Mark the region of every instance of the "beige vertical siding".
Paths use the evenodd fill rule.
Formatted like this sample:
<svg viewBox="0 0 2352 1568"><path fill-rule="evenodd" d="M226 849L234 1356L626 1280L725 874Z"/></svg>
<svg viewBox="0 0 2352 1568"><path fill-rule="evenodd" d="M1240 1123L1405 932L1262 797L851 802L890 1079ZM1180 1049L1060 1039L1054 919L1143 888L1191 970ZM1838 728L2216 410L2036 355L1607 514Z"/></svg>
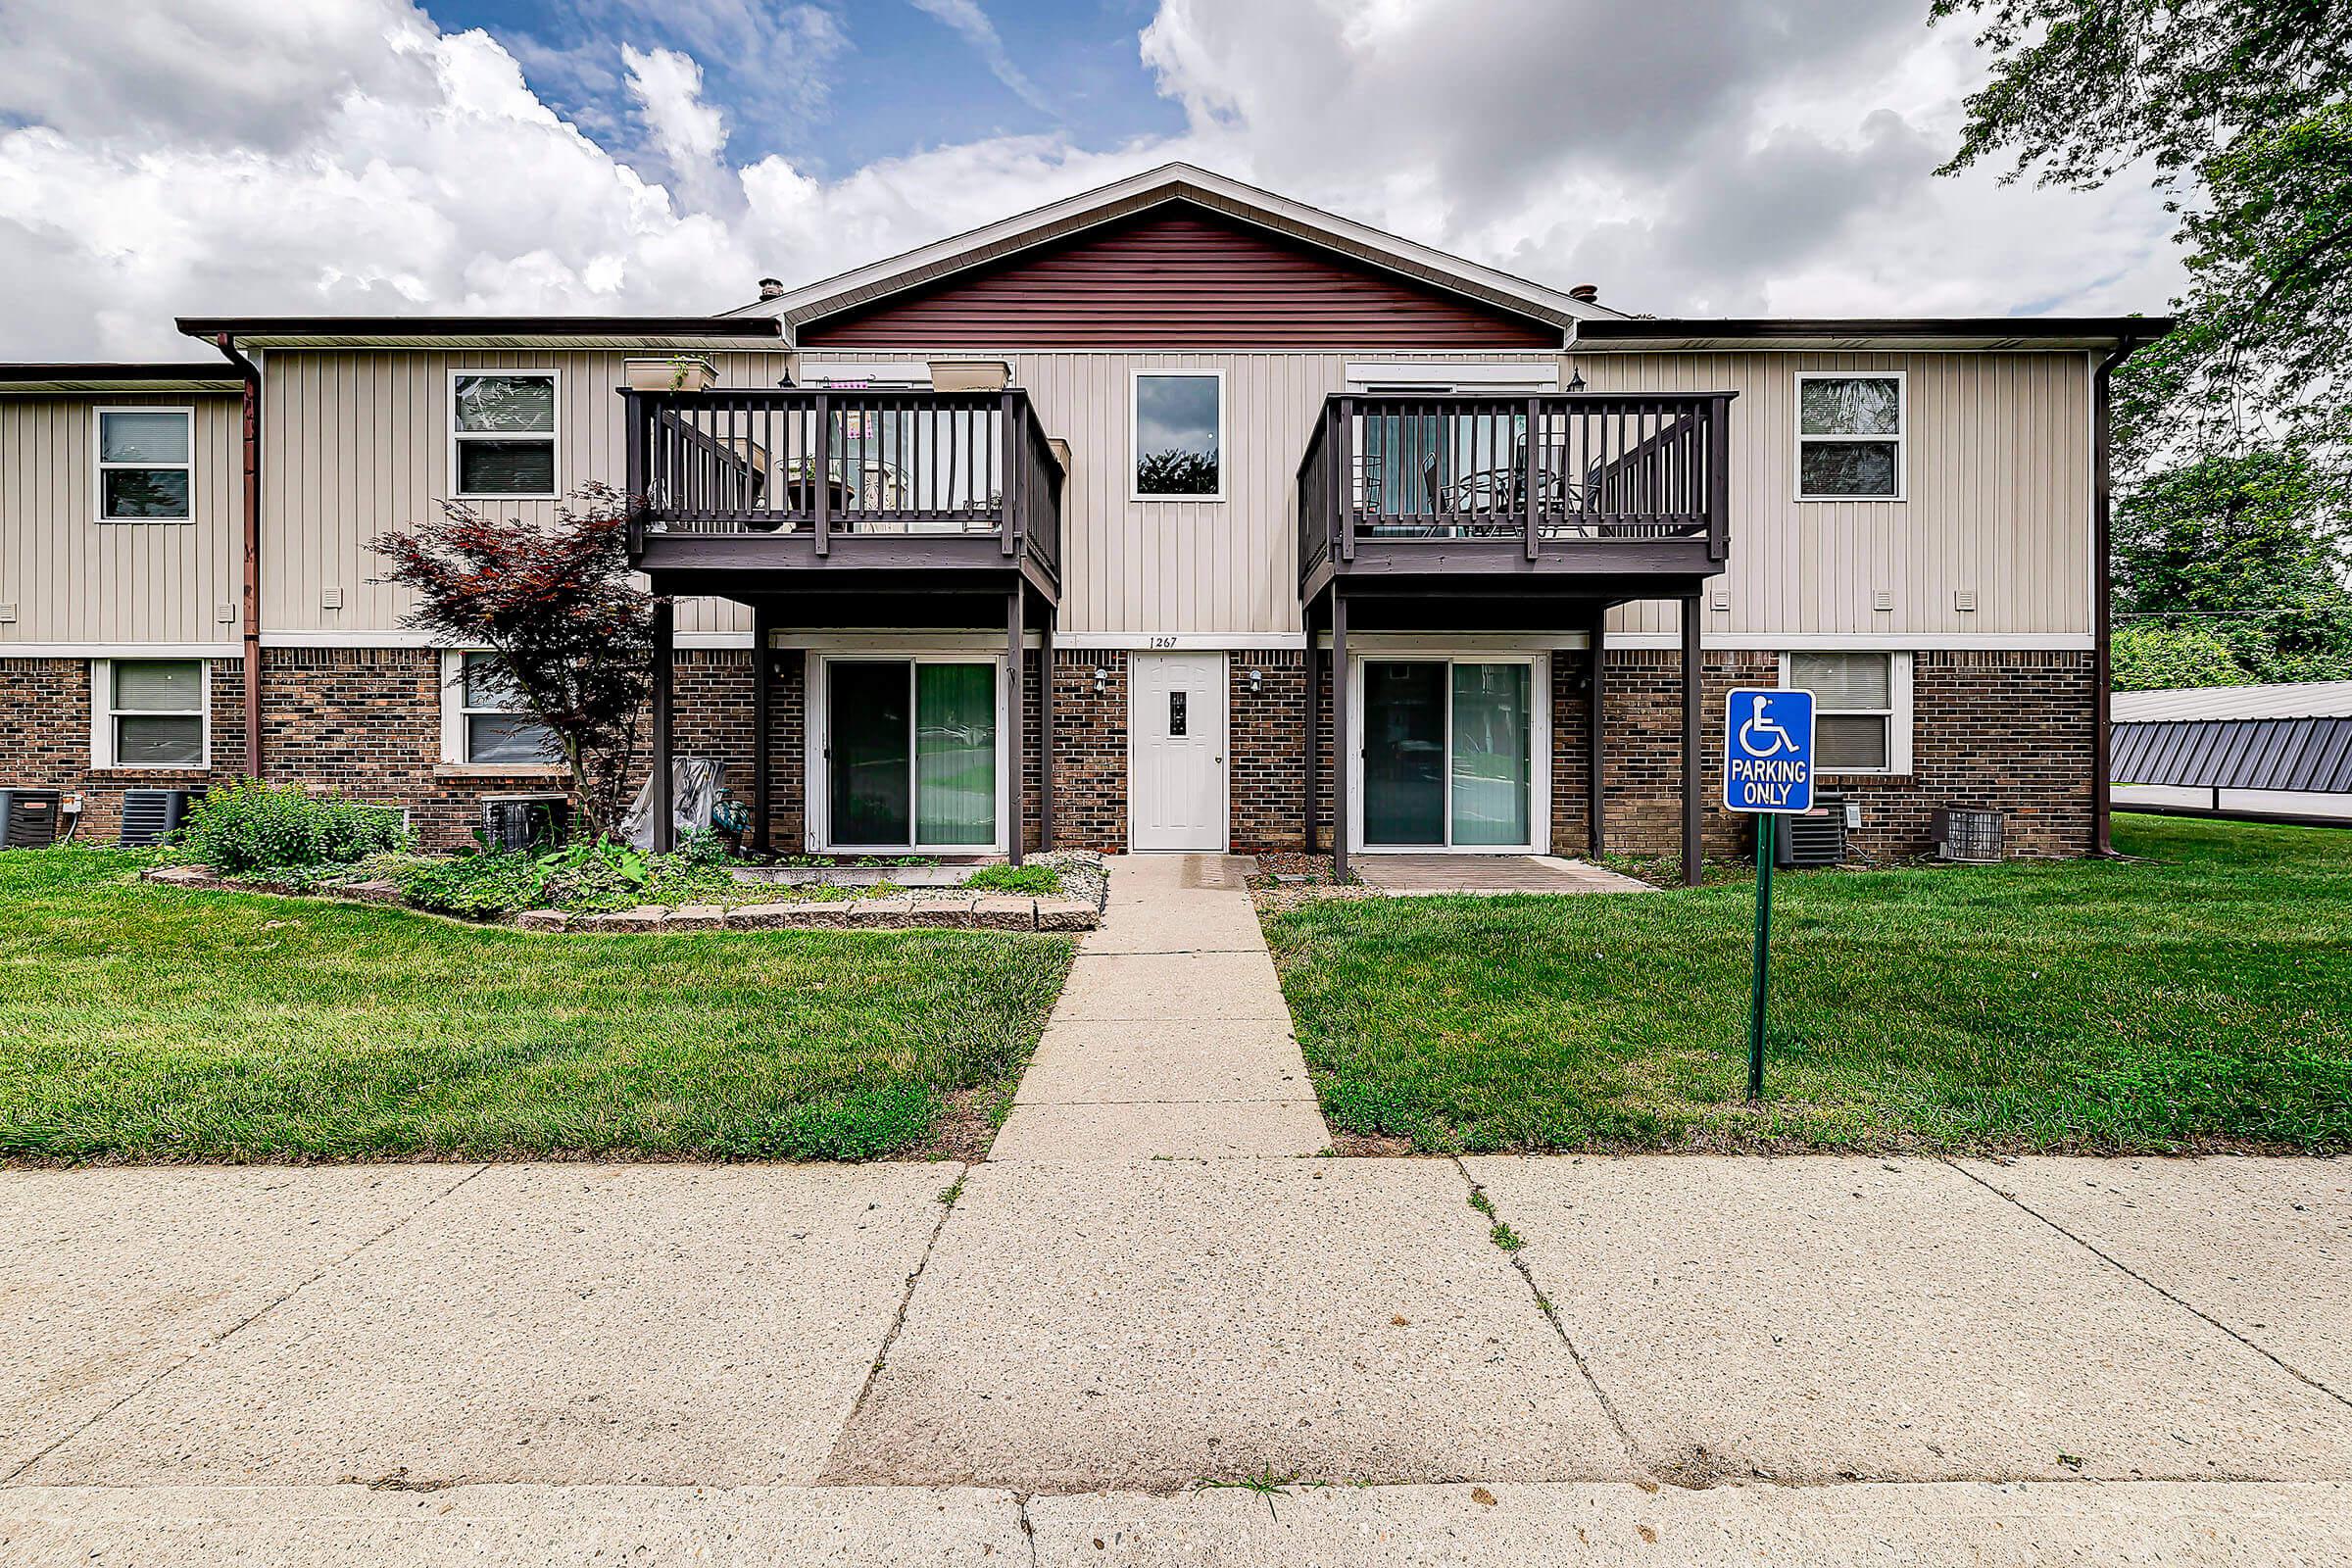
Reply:
<svg viewBox="0 0 2352 1568"><path fill-rule="evenodd" d="M16 620L0 623L0 658L12 643L233 643L240 633L237 621L218 621L219 607L237 603L241 588L241 428L239 400L231 395L143 394L0 397L0 602L16 606ZM110 407L191 408L192 427L191 522L104 523L96 521L96 409Z"/></svg>
<svg viewBox="0 0 2352 1568"><path fill-rule="evenodd" d="M1733 390L1732 534L1728 612L1709 612L1706 629L1722 633L2079 635L2091 631L2089 367L2079 353L1795 354L1791 353L1583 355L1573 361L1593 390ZM1798 371L1899 370L1906 374L1909 425L1906 499L1900 502L1796 502L1795 400ZM1671 631L1678 622L1671 603L1625 606L1611 624L1631 631ZM1956 590L1975 590L1978 610L1955 609ZM1872 609L1880 589L1894 596L1890 612Z"/></svg>
<svg viewBox="0 0 2352 1568"><path fill-rule="evenodd" d="M450 421L451 373L458 370L553 369L559 373L559 491L566 494L591 481L625 483L625 438L620 396L623 359L644 355L570 351L277 351L265 360L264 617L265 633L363 633L398 628L408 596L374 581L382 569L368 543L392 527L431 515L452 491ZM710 354L721 386L773 386L786 370L784 354ZM749 630L749 616L724 602L691 601L681 607L679 630L686 634ZM483 503L503 514L542 520L555 511L556 502ZM341 588L342 611L322 609L323 590Z"/></svg>

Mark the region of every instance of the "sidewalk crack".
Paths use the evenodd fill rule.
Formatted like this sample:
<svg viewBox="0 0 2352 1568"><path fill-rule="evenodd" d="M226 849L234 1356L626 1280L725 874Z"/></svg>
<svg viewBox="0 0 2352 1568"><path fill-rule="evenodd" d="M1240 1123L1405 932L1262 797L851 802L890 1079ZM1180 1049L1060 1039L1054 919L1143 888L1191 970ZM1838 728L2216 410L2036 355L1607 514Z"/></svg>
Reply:
<svg viewBox="0 0 2352 1568"><path fill-rule="evenodd" d="M831 1472L842 1446L866 1407L910 1310L911 1300L943 1231L956 1210L971 1167L966 1165L937 1199L941 1211L907 1279L902 1298L850 1410L836 1434L836 1440L816 1479L820 1485Z"/></svg>
<svg viewBox="0 0 2352 1568"><path fill-rule="evenodd" d="M0 1478L0 1486L11 1485L59 1448L75 1440L175 1373L434 1207L491 1167L481 1163L456 1181L328 1261L242 1318L220 1331L147 1378L78 1425L55 1439Z"/></svg>
<svg viewBox="0 0 2352 1568"><path fill-rule="evenodd" d="M2132 1267L2035 1208L2015 1194L1998 1187L1948 1156L1937 1156L1940 1162L2043 1224L2118 1271L2251 1349L2302 1383L2341 1404L2352 1407L2352 1397L2307 1374L2242 1333Z"/></svg>
<svg viewBox="0 0 2352 1568"><path fill-rule="evenodd" d="M1553 1329L1620 1440L1630 1462L1644 1473L1670 1480L1643 1460L1631 1436L1629 1427L1615 1402L1600 1384L1588 1359L1577 1345L1557 1307L1543 1291L1517 1247L1510 1250L1507 1260L1524 1281L1538 1309ZM1494 1215L1497 1226L1507 1228L1489 1195L1458 1154L1448 1156L1464 1180L1480 1212Z"/></svg>

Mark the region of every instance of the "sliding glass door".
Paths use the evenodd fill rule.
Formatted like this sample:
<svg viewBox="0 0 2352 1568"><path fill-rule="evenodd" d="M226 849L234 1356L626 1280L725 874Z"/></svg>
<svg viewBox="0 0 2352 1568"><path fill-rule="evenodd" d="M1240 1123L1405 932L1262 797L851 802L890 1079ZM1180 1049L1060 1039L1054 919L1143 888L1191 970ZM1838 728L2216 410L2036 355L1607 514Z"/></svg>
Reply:
<svg viewBox="0 0 2352 1568"><path fill-rule="evenodd" d="M997 846L999 664L993 661L827 659L824 757L828 846L838 849L985 851Z"/></svg>
<svg viewBox="0 0 2352 1568"><path fill-rule="evenodd" d="M1362 843L1368 848L1533 848L1534 669L1527 661L1477 662L1431 659L1367 660L1362 662Z"/></svg>

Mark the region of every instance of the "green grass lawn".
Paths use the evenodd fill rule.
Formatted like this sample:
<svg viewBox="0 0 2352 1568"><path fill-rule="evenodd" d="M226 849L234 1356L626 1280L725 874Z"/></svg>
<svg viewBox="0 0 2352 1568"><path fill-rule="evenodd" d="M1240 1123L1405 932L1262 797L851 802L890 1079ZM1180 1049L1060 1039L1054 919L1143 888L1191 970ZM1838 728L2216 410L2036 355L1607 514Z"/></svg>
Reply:
<svg viewBox="0 0 2352 1568"><path fill-rule="evenodd" d="M1007 1087L1033 1048L1071 959L1067 938L981 932L791 932L555 937L465 925L395 909L162 888L134 881L142 857L99 849L0 853L0 1158L271 1158L568 1153L863 1158L921 1150L954 1112Z"/></svg>
<svg viewBox="0 0 2352 1568"><path fill-rule="evenodd" d="M2136 859L1786 874L1776 879L1773 1019L1766 1103L1743 1104L1753 884L1651 895L1329 901L1267 916L1267 926L1304 1051L1335 1131L1402 1139L1423 1150L1768 1148L2143 1151L2234 1147L2352 1150L2352 832L2120 816L2115 842Z"/></svg>

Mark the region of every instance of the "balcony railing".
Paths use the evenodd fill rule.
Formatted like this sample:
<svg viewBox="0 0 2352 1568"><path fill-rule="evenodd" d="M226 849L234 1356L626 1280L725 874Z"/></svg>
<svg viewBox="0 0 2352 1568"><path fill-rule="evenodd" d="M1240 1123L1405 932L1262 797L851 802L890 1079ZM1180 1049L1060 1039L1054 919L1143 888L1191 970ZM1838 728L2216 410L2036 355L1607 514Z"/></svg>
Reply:
<svg viewBox="0 0 2352 1568"><path fill-rule="evenodd" d="M888 548L864 551L864 541L948 536L994 539L1007 560L1026 556L1058 577L1061 471L1024 393L751 389L627 394L629 494L642 500L634 547L641 556L650 540L717 536L779 536L797 541L819 560L852 553L886 562Z"/></svg>
<svg viewBox="0 0 2352 1568"><path fill-rule="evenodd" d="M1334 396L1326 401L1297 473L1301 581L1327 563L1344 570L1366 541L1401 549L1472 541L1520 544L1528 563L1623 542L1688 541L1702 569L1719 569L1728 553L1728 406L1735 393L1690 394L1574 393L1545 395Z"/></svg>

